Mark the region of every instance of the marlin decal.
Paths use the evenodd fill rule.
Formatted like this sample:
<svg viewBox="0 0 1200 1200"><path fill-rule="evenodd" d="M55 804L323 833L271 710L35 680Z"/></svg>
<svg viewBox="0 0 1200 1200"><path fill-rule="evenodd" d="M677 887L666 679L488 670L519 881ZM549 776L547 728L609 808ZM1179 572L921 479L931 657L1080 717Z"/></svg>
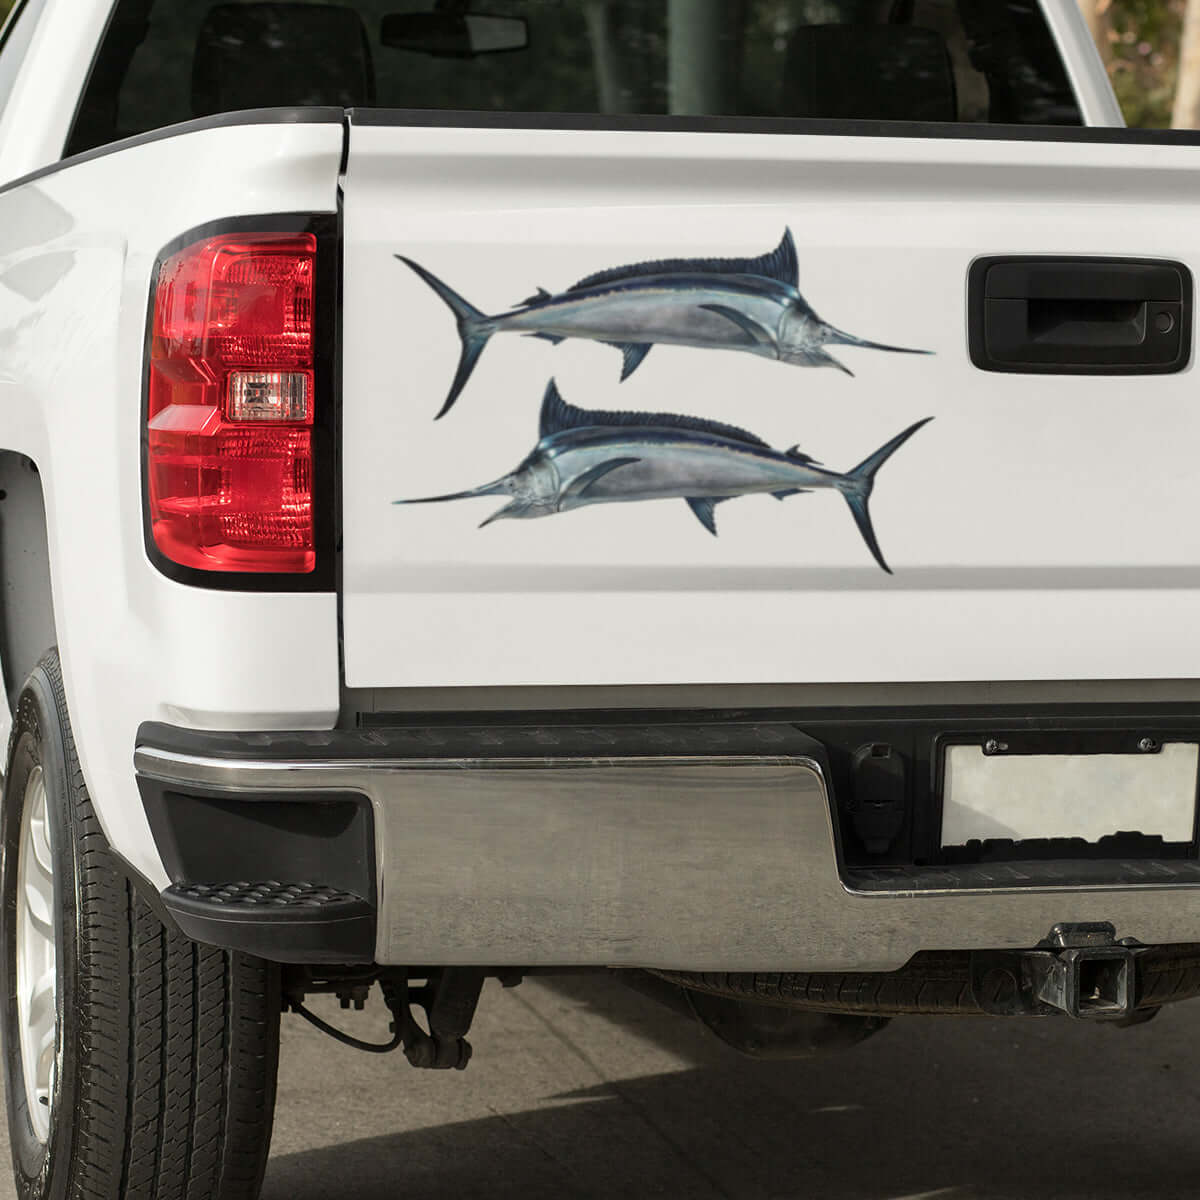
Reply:
<svg viewBox="0 0 1200 1200"><path fill-rule="evenodd" d="M398 505L428 503L487 496L508 496L511 501L485 521L544 517L592 504L684 499L708 532L716 534L715 506L729 499L763 493L783 499L819 488L833 488L845 498L861 534L880 568L891 574L877 542L868 507L877 472L892 455L932 418L915 423L844 475L826 469L796 447L781 453L751 433L719 422L679 415L581 410L564 401L552 379L543 398L537 446L515 470L492 483L453 494L393 502Z"/></svg>
<svg viewBox="0 0 1200 1200"><path fill-rule="evenodd" d="M612 344L623 354L622 382L631 376L655 344L742 351L800 366L829 366L853 374L824 348L839 345L903 353L929 353L865 340L839 330L821 319L802 297L798 285L798 262L792 234L787 229L777 250L757 258L704 258L655 261L602 271L584 279L556 296L542 289L510 311L492 316L482 313L418 263L397 254L454 312L462 345L458 369L438 418L447 413L460 395L489 339L498 332L515 332L557 343L572 337Z"/></svg>

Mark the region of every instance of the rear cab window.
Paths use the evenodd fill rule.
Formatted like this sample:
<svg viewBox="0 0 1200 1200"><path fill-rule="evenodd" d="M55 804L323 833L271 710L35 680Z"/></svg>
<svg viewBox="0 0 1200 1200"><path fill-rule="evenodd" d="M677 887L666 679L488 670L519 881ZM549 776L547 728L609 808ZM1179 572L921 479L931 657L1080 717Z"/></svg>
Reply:
<svg viewBox="0 0 1200 1200"><path fill-rule="evenodd" d="M206 0L119 0L88 83L66 152L75 153L186 120L252 108L326 106L517 113L833 119L1057 125L1081 125L1083 120L1056 45L1038 5L1025 0L644 0L480 0L478 13L464 4L363 0L349 6L314 3L223 3Z"/></svg>

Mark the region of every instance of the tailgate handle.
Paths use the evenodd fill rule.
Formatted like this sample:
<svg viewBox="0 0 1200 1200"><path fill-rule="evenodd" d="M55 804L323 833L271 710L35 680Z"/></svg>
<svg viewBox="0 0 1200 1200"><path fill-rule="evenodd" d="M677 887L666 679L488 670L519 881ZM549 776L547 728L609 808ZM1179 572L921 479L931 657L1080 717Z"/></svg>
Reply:
<svg viewBox="0 0 1200 1200"><path fill-rule="evenodd" d="M972 363L987 371L1066 374L1162 374L1183 371L1190 359L1192 315L1192 277L1188 268L1179 262L1111 258L1037 258L984 258L973 263L969 278L969 338Z"/></svg>

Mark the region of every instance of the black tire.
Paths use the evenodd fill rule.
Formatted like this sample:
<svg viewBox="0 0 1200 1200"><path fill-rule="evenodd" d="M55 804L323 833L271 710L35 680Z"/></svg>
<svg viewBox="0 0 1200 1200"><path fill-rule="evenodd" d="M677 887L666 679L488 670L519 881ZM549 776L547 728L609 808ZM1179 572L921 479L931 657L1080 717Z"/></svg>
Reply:
<svg viewBox="0 0 1200 1200"><path fill-rule="evenodd" d="M884 973L747 973L655 971L656 975L686 989L706 994L818 1012L871 1016L936 1015L984 1015L971 986L970 955L965 952L921 952L899 971ZM1139 1011L1151 1011L1163 1005L1200 996L1200 945L1181 944L1151 949L1137 960L1138 988L1135 1007Z"/></svg>
<svg viewBox="0 0 1200 1200"><path fill-rule="evenodd" d="M4 864L0 887L0 969L4 1003L1 1024L10 1139L18 1196L27 1200L255 1200L262 1186L273 1117L279 1029L279 969L259 960L198 945L163 923L118 867L100 829L80 771L66 710L57 653L52 652L34 669L20 697L10 741L2 816ZM16 954L18 849L29 774L42 767L54 868L57 970L56 1072L50 1100L49 1136L44 1143L33 1133L23 1072L18 1020Z"/></svg>

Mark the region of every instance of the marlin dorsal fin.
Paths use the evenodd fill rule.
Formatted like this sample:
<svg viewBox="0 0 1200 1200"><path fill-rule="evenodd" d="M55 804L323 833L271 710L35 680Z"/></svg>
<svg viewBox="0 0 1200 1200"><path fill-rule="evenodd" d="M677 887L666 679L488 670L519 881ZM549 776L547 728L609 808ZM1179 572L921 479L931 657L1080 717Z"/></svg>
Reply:
<svg viewBox="0 0 1200 1200"><path fill-rule="evenodd" d="M568 290L572 292L644 277L678 274L725 274L759 276L797 287L799 283L799 266L794 242L790 229L786 229L781 242L775 250L754 258L690 258L655 260L601 271L582 279Z"/></svg>
<svg viewBox="0 0 1200 1200"><path fill-rule="evenodd" d="M537 307L543 305L552 299L552 295L548 290L543 287L539 287L533 295L520 302L519 307Z"/></svg>
<svg viewBox="0 0 1200 1200"><path fill-rule="evenodd" d="M800 445L794 445L786 451L787 457L801 464L808 465L821 465L819 461L801 450Z"/></svg>
<svg viewBox="0 0 1200 1200"><path fill-rule="evenodd" d="M682 429L710 434L756 447L767 448L769 444L750 432L721 422L671 413L625 412L598 410L585 410L571 405L562 398L555 381L551 380L544 395L539 424L539 437L543 439L573 429L599 427L629 428Z"/></svg>

